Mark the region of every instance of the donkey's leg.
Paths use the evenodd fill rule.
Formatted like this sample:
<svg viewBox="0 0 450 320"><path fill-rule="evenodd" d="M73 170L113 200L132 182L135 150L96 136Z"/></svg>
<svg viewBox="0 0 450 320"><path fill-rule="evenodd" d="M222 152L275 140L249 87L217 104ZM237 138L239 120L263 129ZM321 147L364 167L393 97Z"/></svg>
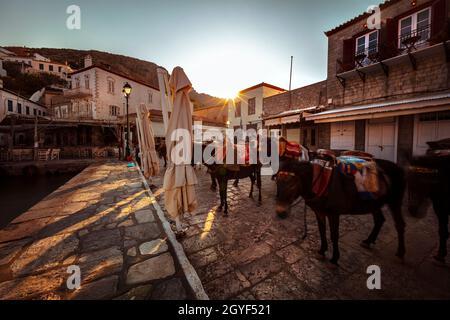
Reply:
<svg viewBox="0 0 450 320"><path fill-rule="evenodd" d="M331 214L333 215L328 215L328 218L330 226L330 231L333 248L333 253L332 258L330 262L336 265L338 265L338 261L340 257L339 246L339 222L340 216L335 214Z"/></svg>
<svg viewBox="0 0 450 320"><path fill-rule="evenodd" d="M211 190L215 191L217 188L217 183L215 177L213 173L210 173L211 183Z"/></svg>
<svg viewBox="0 0 450 320"><path fill-rule="evenodd" d="M255 181L255 178L254 173L251 173L249 176L249 177L251 181L251 186L249 196L249 198L253 198L253 193Z"/></svg>
<svg viewBox="0 0 450 320"><path fill-rule="evenodd" d="M326 235L326 219L325 215L315 212L316 217L318 224L319 231L321 240L321 245L320 249L318 253L322 256L325 256L325 254L328 249L328 245Z"/></svg>
<svg viewBox="0 0 450 320"><path fill-rule="evenodd" d="M369 248L371 244L375 244L376 241L380 231L385 221L385 219L381 209L379 209L374 212L373 211L374 226L372 231L366 240L362 241L362 246Z"/></svg>
<svg viewBox="0 0 450 320"><path fill-rule="evenodd" d="M437 256L435 256L435 259L439 261L445 261L445 258L447 254L447 241L449 238L449 232L448 227L449 217L447 212L436 203L436 205L435 206L435 201L433 201L434 206L434 210L436 213L438 217L439 227L439 247Z"/></svg>
<svg viewBox="0 0 450 320"><path fill-rule="evenodd" d="M228 214L228 209L227 196L227 192L228 180L227 179L223 179L225 180L223 190L223 200L225 208L224 211L224 216L227 216Z"/></svg>
<svg viewBox="0 0 450 320"><path fill-rule="evenodd" d="M223 189L225 188L226 191L226 186L224 187L223 179L221 178L219 178L217 179L219 187L220 205L218 208L218 210L220 213L223 209L224 203Z"/></svg>
<svg viewBox="0 0 450 320"><path fill-rule="evenodd" d="M398 204L389 204L390 210L393 217L398 236L398 247L397 251L396 256L403 258L405 254L406 250L405 249L405 242L404 238L405 226L406 225L402 216L401 203L396 203Z"/></svg>
<svg viewBox="0 0 450 320"><path fill-rule="evenodd" d="M233 184L234 187L237 187L239 184L239 178L236 178Z"/></svg>
<svg viewBox="0 0 450 320"><path fill-rule="evenodd" d="M256 173L256 177L258 189L258 202L261 203L262 201L262 194L261 187L262 189L261 176L261 168L259 167L257 167Z"/></svg>

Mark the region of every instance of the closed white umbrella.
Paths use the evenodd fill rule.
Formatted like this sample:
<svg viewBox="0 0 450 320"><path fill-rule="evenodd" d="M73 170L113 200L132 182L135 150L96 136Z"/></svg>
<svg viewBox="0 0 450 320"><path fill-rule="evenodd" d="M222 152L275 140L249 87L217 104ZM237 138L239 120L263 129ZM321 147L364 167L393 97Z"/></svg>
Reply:
<svg viewBox="0 0 450 320"><path fill-rule="evenodd" d="M154 135L150 119L150 113L145 105L142 104L138 107L137 114L138 138L140 151L141 165L144 172L144 176L147 178L157 175L159 172L159 158L156 153L154 139Z"/></svg>
<svg viewBox="0 0 450 320"><path fill-rule="evenodd" d="M193 212L197 206L197 201L195 191L195 186L197 183L197 178L194 170L191 165L192 145L192 111L191 113L189 94L192 86L183 69L179 67L175 67L169 81L169 87L172 92L173 102L173 110L170 117L166 134L166 138L167 152L169 164L165 174L163 187L165 191L165 206L168 213L177 223L177 228L180 232L181 225L179 221L180 216L187 212ZM184 160L177 158L180 144L171 140L175 136L179 137L183 136L184 140L182 156L184 156Z"/></svg>

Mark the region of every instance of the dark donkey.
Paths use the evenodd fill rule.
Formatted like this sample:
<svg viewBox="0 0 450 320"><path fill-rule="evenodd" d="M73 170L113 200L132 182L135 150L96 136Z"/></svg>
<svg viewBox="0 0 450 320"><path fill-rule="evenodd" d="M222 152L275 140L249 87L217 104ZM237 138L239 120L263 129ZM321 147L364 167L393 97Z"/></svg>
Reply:
<svg viewBox="0 0 450 320"><path fill-rule="evenodd" d="M245 165L231 164L210 164L202 163L207 166L213 180L216 179L219 185L220 203L218 211L223 211L225 216L228 216L227 190L229 180L234 180L236 186L236 181L246 178L250 178L251 182L251 187L250 189L249 198L253 198L253 193L255 182L258 188L258 203L260 204L262 200L261 189L261 171L262 165L258 157L256 164ZM261 137L257 136L257 151L261 147L265 148L268 157L271 157L271 138L267 138L263 139L265 145L261 145L260 142ZM203 149L208 144L204 144ZM212 156L215 156L213 152Z"/></svg>
<svg viewBox="0 0 450 320"><path fill-rule="evenodd" d="M449 237L449 231L448 226L450 210L450 139L448 139L448 150L444 151L430 151L424 156L414 158L410 161L411 165L408 170L407 180L408 182L408 208L411 215L418 217L422 217L426 214L428 207L427 199L431 200L434 211L438 218L439 248L435 259L443 263L447 254L447 241Z"/></svg>
<svg viewBox="0 0 450 320"><path fill-rule="evenodd" d="M315 213L319 228L321 243L319 254L324 256L328 248L326 233L326 218L328 218L333 249L333 254L330 261L337 266L340 255L338 243L339 235L339 215L348 214L356 215L372 213L374 220L374 227L367 239L362 242L363 246L368 247L375 242L385 220L381 209L386 203L389 207L393 216L398 236L398 245L397 256L403 257L405 253L404 236L405 223L402 216L401 209L405 187L404 172L400 167L391 162L377 159L376 161L380 181L386 189L383 196L376 200L361 200L354 183L353 177L346 176L338 170L334 170L330 182L327 193L317 199L312 190L315 183L313 179L313 164L307 161L299 162L290 160L282 163L277 178L277 204L276 211L279 216L283 218L287 216L293 203L297 198L302 197L306 203Z"/></svg>

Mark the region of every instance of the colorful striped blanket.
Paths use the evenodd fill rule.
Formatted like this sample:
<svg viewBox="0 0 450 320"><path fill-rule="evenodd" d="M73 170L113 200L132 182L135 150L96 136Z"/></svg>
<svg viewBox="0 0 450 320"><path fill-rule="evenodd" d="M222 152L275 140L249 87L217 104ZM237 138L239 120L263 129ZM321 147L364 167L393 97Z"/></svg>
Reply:
<svg viewBox="0 0 450 320"><path fill-rule="evenodd" d="M364 199L374 199L378 198L379 194L379 185L377 167L374 161L367 160L352 156L341 156L336 158L336 166L340 172L345 174L354 176L355 180L355 184L359 194Z"/></svg>

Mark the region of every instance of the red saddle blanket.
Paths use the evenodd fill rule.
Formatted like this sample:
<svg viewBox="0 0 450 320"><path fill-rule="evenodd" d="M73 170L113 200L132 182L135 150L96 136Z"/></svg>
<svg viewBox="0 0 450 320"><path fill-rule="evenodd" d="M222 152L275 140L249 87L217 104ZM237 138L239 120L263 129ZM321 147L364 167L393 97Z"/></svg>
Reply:
<svg viewBox="0 0 450 320"><path fill-rule="evenodd" d="M234 158L232 159L228 159L227 152L227 148L226 146L220 147L217 148L218 152L217 154L216 161L218 163L237 165L239 164L242 165L250 165L250 146L248 143L240 145L234 144L232 145L234 149Z"/></svg>
<svg viewBox="0 0 450 320"><path fill-rule="evenodd" d="M280 157L285 156L290 158L299 159L301 155L302 151L300 144L294 142L290 142L283 139L284 140L280 140L279 147L279 153Z"/></svg>
<svg viewBox="0 0 450 320"><path fill-rule="evenodd" d="M328 188L332 176L333 168L321 162L313 162L313 180L312 191L318 199L325 194Z"/></svg>

